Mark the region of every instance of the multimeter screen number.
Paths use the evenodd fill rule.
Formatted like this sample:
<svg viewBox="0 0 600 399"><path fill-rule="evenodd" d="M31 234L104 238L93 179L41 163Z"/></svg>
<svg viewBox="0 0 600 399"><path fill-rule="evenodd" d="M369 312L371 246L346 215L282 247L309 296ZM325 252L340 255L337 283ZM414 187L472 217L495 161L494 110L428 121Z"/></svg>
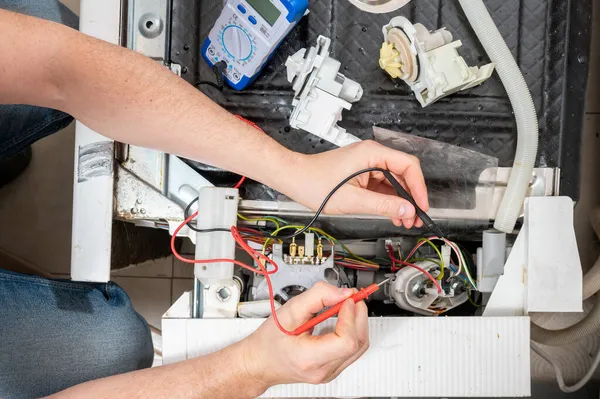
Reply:
<svg viewBox="0 0 600 399"><path fill-rule="evenodd" d="M273 26L280 16L281 12L277 7L268 0L246 0L248 4L252 7L272 26Z"/></svg>

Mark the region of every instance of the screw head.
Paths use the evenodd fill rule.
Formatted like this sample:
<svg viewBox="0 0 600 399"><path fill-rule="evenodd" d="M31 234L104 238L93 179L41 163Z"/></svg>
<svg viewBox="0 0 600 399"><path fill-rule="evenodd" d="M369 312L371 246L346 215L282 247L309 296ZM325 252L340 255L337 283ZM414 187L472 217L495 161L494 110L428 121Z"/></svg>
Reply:
<svg viewBox="0 0 600 399"><path fill-rule="evenodd" d="M142 204L142 202L143 202L141 198L138 198L136 202L138 204Z"/></svg>
<svg viewBox="0 0 600 399"><path fill-rule="evenodd" d="M142 208L140 211L141 214L146 214L146 210Z"/></svg>
<svg viewBox="0 0 600 399"><path fill-rule="evenodd" d="M137 214L137 209L135 208L131 208L130 212L133 214Z"/></svg>
<svg viewBox="0 0 600 399"><path fill-rule="evenodd" d="M225 302L226 301L230 298L232 294L230 289L226 287L222 287L217 290L217 298L221 301Z"/></svg>

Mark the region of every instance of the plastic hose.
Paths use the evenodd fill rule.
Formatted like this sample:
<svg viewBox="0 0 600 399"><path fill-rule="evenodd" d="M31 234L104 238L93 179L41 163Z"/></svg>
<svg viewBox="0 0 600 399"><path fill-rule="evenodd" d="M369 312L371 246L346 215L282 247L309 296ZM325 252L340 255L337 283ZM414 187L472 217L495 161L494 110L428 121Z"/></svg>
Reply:
<svg viewBox="0 0 600 399"><path fill-rule="evenodd" d="M600 298L598 298L591 312L580 322L572 326L562 330L548 330L531 323L531 340L540 344L551 346L563 346L575 342L596 332L600 329Z"/></svg>
<svg viewBox="0 0 600 399"><path fill-rule="evenodd" d="M595 264L586 274L584 278L583 289L583 299L584 301L588 299L599 291L600 291L600 256Z"/></svg>
<svg viewBox="0 0 600 399"><path fill-rule="evenodd" d="M568 393L572 393L576 392L582 388L590 381L594 374L600 364L600 350L596 355L594 360L590 368L586 374L579 382L572 386L566 386L561 370L558 364L544 351L533 343L531 345L531 349L550 364L554 369L555 373L558 383L559 387L563 392Z"/></svg>
<svg viewBox="0 0 600 399"><path fill-rule="evenodd" d="M538 343L550 346L560 346L567 345L594 333L600 329L600 297L599 297L590 313L580 322L572 326L562 330L547 330L531 322L531 339ZM583 280L583 301L589 298L600 290L600 257L593 268L588 271Z"/></svg>
<svg viewBox="0 0 600 399"><path fill-rule="evenodd" d="M512 54L502 36L498 30L482 0L459 0L462 7L472 27L492 62L496 63L496 69L508 95L513 109L517 124L518 140L516 155L508 186L501 204L494 226L498 230L511 234L520 214L533 172L538 149L538 119L532 97L524 78Z"/></svg>

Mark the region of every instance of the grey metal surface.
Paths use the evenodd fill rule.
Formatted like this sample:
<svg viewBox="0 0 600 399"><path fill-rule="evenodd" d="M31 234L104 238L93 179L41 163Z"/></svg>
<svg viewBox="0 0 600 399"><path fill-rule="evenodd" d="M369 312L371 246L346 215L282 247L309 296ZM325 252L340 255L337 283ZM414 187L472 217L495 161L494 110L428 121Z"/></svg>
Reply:
<svg viewBox="0 0 600 399"><path fill-rule="evenodd" d="M464 44L461 53L469 64L483 64L489 60L468 24L457 2L446 0L414 0L396 13L375 15L363 12L350 5L347 0L311 1L311 12L281 45L255 84L241 93L227 88L222 95L210 88L204 89L211 97L231 111L254 120L271 136L293 150L311 153L332 149L330 145L305 133L287 128L293 93L285 77L284 63L287 57L299 49L313 44L319 34L328 35L332 40L332 56L342 61L344 75L363 84L366 96L344 115L342 126L361 138L371 138L372 125L399 130L461 146L498 157L502 167L512 163L516 146L516 131L510 104L497 75L481 86L443 100L426 109L421 108L406 85L392 82L377 66L378 51L382 40L381 27L396 15L403 15L432 29L445 26ZM562 194L578 197L580 139L589 50L591 0L487 0L486 4L519 63L534 97L540 120L541 143L537 166L560 167L562 171ZM182 77L191 82L214 77L199 55L200 46L220 12L223 0L173 0L171 61L182 65ZM212 171L213 183L218 185L233 180L230 176ZM272 192L264 192L250 184L248 188L258 196L273 196ZM193 164L200 170L211 171L203 165Z"/></svg>
<svg viewBox="0 0 600 399"><path fill-rule="evenodd" d="M169 57L169 49L170 43L169 39L170 19L170 0L129 0L128 5L128 9L129 27L127 37L127 47L135 50L159 62L165 62Z"/></svg>

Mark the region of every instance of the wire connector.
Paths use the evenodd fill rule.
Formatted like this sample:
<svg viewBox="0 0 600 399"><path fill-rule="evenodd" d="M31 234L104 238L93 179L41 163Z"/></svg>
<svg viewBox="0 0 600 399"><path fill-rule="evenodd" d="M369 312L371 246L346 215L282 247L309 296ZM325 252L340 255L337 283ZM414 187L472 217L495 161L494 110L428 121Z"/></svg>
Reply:
<svg viewBox="0 0 600 399"><path fill-rule="evenodd" d="M224 87L224 73L227 69L228 65L225 61L222 60L220 61L214 65L213 70L218 85L221 91Z"/></svg>

